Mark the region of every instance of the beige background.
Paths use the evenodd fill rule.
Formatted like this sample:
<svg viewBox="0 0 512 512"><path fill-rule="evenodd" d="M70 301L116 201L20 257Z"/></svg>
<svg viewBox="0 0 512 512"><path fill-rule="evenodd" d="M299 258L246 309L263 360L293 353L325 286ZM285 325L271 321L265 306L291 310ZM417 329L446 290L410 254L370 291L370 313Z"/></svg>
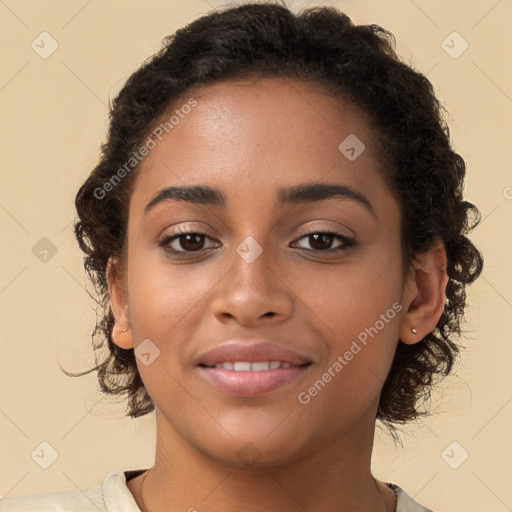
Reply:
<svg viewBox="0 0 512 512"><path fill-rule="evenodd" d="M71 372L89 369L94 361L89 335L95 322L94 303L87 295L81 255L72 232L75 192L94 165L107 127L107 105L137 66L159 48L162 37L221 3L213 0L181 1L22 1L0 1L1 45L0 91L1 127L0 138L1 164L0 223L2 228L0 294L2 349L0 361L0 496L68 490L100 483L108 473L151 466L154 455L154 415L136 420L123 418L124 403L115 404L98 393L95 373L72 379L60 372L58 361ZM379 23L396 35L399 53L428 75L450 113L453 144L468 162L466 197L480 207L484 221L472 237L486 256L484 276L469 290L470 309L462 364L433 399L434 417L404 429L404 449L396 448L387 436L378 432L373 466L377 478L398 483L414 498L437 511L500 512L512 509L511 465L512 453L509 433L512 416L512 390L510 385L512 293L510 264L512 203L512 175L510 168L512 85L510 69L512 4L509 0L449 1L353 1L321 2L342 8L358 23ZM467 50L455 60L446 53L440 43L455 30L470 44ZM30 45L45 30L58 42L58 49L45 60ZM45 470L30 455L41 453L40 443L49 442L59 457ZM45 236L57 247L57 253L43 263L31 250ZM461 460L465 449L470 457L455 470L444 461L442 452L453 465ZM321 3L297 1L288 3L295 8ZM445 449L455 440L458 444L453 451Z"/></svg>

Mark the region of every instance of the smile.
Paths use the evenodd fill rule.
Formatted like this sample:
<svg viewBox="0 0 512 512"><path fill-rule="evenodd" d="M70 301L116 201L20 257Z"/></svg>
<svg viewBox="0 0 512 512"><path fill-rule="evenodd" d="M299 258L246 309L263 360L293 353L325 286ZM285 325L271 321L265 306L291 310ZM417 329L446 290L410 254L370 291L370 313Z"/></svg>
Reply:
<svg viewBox="0 0 512 512"><path fill-rule="evenodd" d="M227 340L196 356L195 361L197 369L208 385L225 394L230 395L248 397L255 397L268 394L293 382L302 377L312 365L312 356L292 349L293 344L282 340L258 339L241 339Z"/></svg>

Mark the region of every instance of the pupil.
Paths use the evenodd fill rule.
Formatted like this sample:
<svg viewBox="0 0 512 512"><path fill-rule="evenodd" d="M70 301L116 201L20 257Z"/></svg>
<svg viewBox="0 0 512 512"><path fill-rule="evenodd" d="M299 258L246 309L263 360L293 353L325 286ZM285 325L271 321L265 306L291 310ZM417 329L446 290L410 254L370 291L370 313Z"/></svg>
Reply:
<svg viewBox="0 0 512 512"><path fill-rule="evenodd" d="M310 237L311 239L312 237L315 241L315 243L310 243L314 248L316 243L317 246L320 250L329 248L332 242L332 235L324 234L315 234ZM322 238L327 239L327 243L319 243L320 247L318 247L318 243L317 243L320 238Z"/></svg>

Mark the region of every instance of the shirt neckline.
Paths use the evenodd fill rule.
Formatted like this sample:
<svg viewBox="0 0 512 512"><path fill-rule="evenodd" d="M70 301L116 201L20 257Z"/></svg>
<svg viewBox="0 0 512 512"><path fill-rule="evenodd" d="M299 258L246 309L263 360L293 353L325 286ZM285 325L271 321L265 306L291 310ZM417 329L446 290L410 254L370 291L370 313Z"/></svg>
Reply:
<svg viewBox="0 0 512 512"><path fill-rule="evenodd" d="M399 504L403 509L402 504L403 498L407 499L416 505L416 504L398 485L393 483L385 482L386 485L394 492L396 500L396 505L395 512L399 509ZM121 476L124 477L125 485L127 491L132 495L126 484L131 480L139 476L145 472L149 470L149 468L146 469L129 470L121 472Z"/></svg>

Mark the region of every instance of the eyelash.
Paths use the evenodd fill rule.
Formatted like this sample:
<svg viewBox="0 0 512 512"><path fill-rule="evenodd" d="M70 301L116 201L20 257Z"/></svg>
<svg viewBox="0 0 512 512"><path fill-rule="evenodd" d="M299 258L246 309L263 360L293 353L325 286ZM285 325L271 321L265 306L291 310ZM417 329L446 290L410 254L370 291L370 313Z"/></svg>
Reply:
<svg viewBox="0 0 512 512"><path fill-rule="evenodd" d="M196 251L189 251L183 250L179 251L169 248L170 243L187 235L193 234L194 235L204 236L213 240L208 234L188 229L189 228L180 228L179 231L164 237L164 238L157 243L163 247L164 251L177 258L186 258L195 253L199 253L204 249L200 249ZM340 233L328 231L312 231L301 233L298 240L317 234L332 236L343 244L342 246L332 249L321 250L305 249L306 251L329 255L342 253L357 245L354 240Z"/></svg>

